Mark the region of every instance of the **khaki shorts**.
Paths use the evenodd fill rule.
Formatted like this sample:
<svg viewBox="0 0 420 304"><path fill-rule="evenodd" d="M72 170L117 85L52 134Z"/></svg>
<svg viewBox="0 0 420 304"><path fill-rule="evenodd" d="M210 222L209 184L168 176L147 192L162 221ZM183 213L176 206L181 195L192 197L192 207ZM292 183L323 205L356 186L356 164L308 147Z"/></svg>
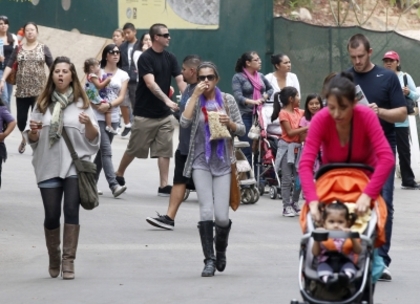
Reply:
<svg viewBox="0 0 420 304"><path fill-rule="evenodd" d="M138 116L134 116L131 132L131 134L127 148L126 153L137 158L148 158L150 149L150 158L164 157L171 158L173 155L173 136L174 128L170 116L163 118L147 118Z"/></svg>

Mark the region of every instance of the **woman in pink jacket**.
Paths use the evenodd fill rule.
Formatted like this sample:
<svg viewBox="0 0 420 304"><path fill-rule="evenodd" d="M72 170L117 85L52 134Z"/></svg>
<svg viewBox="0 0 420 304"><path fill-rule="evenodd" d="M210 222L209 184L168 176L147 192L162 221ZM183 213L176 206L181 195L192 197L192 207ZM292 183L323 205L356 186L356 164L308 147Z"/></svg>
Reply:
<svg viewBox="0 0 420 304"><path fill-rule="evenodd" d="M393 153L385 137L377 115L369 107L357 104L355 93L355 87L352 76L348 73L342 72L331 80L327 92L327 106L317 113L312 120L305 144L305 148L299 166L299 171L303 192L310 209L311 214L315 221L319 221L320 217L318 209L318 198L315 187L313 172L313 166L319 151L322 147L322 163L362 163L374 167L374 172L370 177L370 181L356 202L357 213L363 214L368 210L371 200L376 199L388 177L395 162Z"/></svg>

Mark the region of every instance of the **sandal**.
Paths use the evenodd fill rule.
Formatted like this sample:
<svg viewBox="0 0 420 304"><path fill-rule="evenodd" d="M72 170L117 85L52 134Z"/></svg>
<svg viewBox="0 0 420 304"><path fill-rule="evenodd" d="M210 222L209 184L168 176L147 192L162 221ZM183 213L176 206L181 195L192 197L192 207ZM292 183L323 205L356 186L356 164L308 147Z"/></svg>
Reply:
<svg viewBox="0 0 420 304"><path fill-rule="evenodd" d="M26 143L23 141L22 141L18 149L19 153L22 154L25 152L26 147Z"/></svg>

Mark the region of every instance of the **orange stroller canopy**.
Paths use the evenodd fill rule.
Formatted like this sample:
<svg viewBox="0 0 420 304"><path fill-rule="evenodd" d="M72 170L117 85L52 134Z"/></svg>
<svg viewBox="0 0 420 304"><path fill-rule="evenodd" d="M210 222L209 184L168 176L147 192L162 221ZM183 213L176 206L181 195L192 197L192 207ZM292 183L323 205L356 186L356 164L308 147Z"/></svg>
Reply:
<svg viewBox="0 0 420 304"><path fill-rule="evenodd" d="M317 194L320 202L331 203L337 200L344 202L353 202L355 203L366 187L369 181L369 179L363 170L354 168L337 168L329 171L322 175L316 182ZM371 200L371 209L376 211L378 220L376 229L377 235L375 247L379 247L385 243L385 226L387 214L387 209L386 204L382 197L378 196L375 201ZM300 222L303 233L307 233L307 213L309 212L309 208L308 204L305 204L302 209L300 217Z"/></svg>

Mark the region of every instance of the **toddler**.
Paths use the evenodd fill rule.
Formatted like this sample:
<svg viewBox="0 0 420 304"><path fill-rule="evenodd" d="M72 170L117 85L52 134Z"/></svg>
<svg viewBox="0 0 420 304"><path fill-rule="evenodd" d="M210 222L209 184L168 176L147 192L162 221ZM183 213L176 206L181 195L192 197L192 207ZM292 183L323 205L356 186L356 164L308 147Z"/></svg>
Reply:
<svg viewBox="0 0 420 304"><path fill-rule="evenodd" d="M102 99L99 91L104 89L108 86L112 79L109 75L104 75L101 80L101 69L98 60L94 58L90 58L85 61L84 66L84 71L86 74L86 78L85 91L89 99L92 104L98 105L102 103L108 103L108 101ZM110 133L117 134L116 130L113 129L111 122L111 114L109 111L104 114L105 116L105 121L106 125L105 130Z"/></svg>
<svg viewBox="0 0 420 304"><path fill-rule="evenodd" d="M354 263L356 257L355 254L360 254L362 250L361 244L359 243L358 239L331 239L321 242L315 241L312 248L312 252L315 257L318 257L318 265L317 270L319 278L328 285L339 281L345 284L355 277L356 271L356 267ZM338 201L325 205L322 211L322 225L325 230L339 230L349 232L351 226L355 219L355 214L350 214L347 206L343 203ZM337 263L337 259L333 258L332 252L336 252L344 254L339 259L338 277L334 275L334 267Z"/></svg>

